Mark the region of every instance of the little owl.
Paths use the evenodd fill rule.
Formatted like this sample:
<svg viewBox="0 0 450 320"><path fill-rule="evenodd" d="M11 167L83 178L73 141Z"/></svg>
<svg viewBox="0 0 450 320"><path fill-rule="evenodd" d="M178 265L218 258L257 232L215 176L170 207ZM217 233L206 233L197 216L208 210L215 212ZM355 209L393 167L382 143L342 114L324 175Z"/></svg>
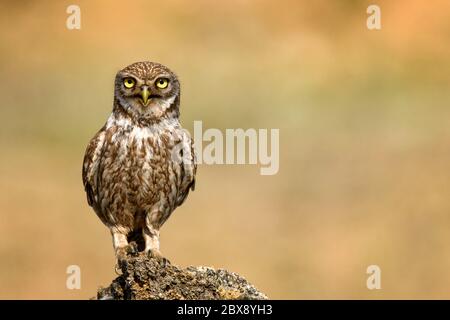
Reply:
<svg viewBox="0 0 450 320"><path fill-rule="evenodd" d="M130 241L136 241L140 250L161 258L159 247L159 230L174 210L184 202L190 189L194 190L195 185L196 163L193 142L188 132L181 127L179 120L180 84L175 74L165 66L152 62L136 62L116 73L113 110L106 123L93 138L87 147L83 163L82 176L88 202L101 220L111 231L116 257L120 260L124 258Z"/></svg>

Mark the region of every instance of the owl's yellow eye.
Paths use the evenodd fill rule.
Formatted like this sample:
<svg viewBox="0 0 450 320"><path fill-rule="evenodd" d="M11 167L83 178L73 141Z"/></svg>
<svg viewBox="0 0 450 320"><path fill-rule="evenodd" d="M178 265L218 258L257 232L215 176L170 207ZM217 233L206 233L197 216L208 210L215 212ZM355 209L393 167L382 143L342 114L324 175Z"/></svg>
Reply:
<svg viewBox="0 0 450 320"><path fill-rule="evenodd" d="M167 87L169 82L168 79L164 78L160 78L156 80L156 85L158 88L163 89Z"/></svg>
<svg viewBox="0 0 450 320"><path fill-rule="evenodd" d="M124 83L123 81L125 87L129 89L134 87L135 83L135 80L132 78L128 78L124 79Z"/></svg>

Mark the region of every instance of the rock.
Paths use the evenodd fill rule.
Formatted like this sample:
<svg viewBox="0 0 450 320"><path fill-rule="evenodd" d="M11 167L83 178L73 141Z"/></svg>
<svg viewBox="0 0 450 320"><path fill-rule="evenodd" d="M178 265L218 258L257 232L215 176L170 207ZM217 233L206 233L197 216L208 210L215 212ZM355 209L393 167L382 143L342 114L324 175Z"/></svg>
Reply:
<svg viewBox="0 0 450 320"><path fill-rule="evenodd" d="M97 299L106 300L112 299L127 300L181 299L195 300L202 299L217 299L221 300L244 299L256 300L267 299L267 296L259 291L242 277L237 274L221 269L215 269L207 267L190 267L183 269L173 265L167 260L155 257L151 257L141 252L128 253L127 258L120 263L121 275L114 280L108 288L100 288L97 293Z"/></svg>

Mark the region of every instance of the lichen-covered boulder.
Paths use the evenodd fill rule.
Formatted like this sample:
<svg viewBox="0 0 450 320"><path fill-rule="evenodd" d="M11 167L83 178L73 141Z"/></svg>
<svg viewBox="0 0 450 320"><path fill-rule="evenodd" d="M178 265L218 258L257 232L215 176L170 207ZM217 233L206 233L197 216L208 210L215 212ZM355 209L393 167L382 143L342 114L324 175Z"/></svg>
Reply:
<svg viewBox="0 0 450 320"><path fill-rule="evenodd" d="M183 269L178 267L163 259L136 252L128 255L127 259L120 263L121 275L114 280L109 287L98 289L97 299L149 300L158 299L187 299L191 300L204 299L217 299L221 300L238 299L267 299L267 296L259 291L242 277L234 273L221 269L215 269L207 267L190 267Z"/></svg>

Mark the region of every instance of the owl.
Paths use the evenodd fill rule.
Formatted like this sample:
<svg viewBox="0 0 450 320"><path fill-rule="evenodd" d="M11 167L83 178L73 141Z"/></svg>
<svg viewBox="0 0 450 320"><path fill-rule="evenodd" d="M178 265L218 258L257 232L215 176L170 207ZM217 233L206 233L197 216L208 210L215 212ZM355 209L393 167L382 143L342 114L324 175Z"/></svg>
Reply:
<svg viewBox="0 0 450 320"><path fill-rule="evenodd" d="M109 229L112 235L113 245L118 260L125 259L131 241L138 243L138 249L154 256L161 257L159 236L161 227L176 208L184 202L190 190L194 190L197 165L192 139L187 131L182 128L179 120L180 84L175 74L165 66L154 62L137 62L126 67L118 72L115 78L113 109L105 124L92 139L86 149L82 169L82 177L88 203L100 219Z"/></svg>

